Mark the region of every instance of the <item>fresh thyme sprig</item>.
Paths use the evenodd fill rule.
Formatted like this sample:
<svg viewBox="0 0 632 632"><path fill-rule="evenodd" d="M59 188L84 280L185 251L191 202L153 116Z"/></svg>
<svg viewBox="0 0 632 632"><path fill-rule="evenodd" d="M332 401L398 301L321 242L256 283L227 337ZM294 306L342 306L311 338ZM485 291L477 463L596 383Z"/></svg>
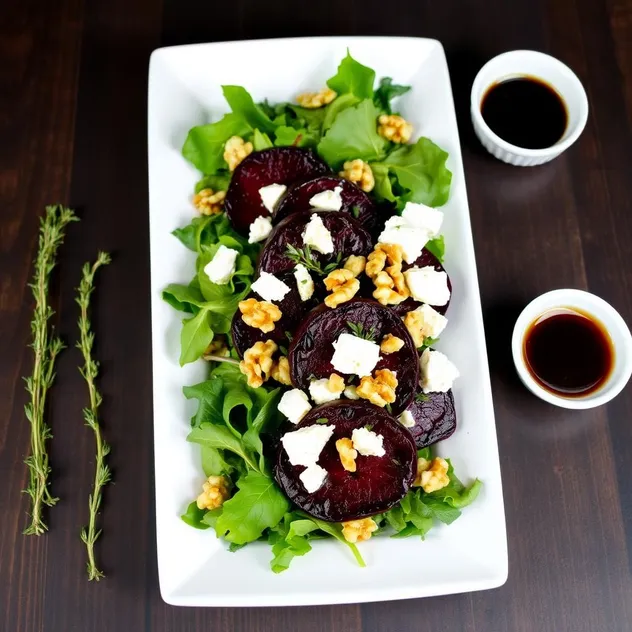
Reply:
<svg viewBox="0 0 632 632"><path fill-rule="evenodd" d="M375 343L376 337L376 331L375 327L371 327L366 331L361 323L355 323L347 320L347 325L352 332L355 336Z"/></svg>
<svg viewBox="0 0 632 632"><path fill-rule="evenodd" d="M298 248L288 243L286 246L286 256L297 264L302 264L308 269L322 276L325 276L337 268L342 260L342 253L338 253L336 259L332 262L323 267L314 257L312 253L309 245L305 245L304 248Z"/></svg>
<svg viewBox="0 0 632 632"><path fill-rule="evenodd" d="M46 206L45 216L40 220L38 247L33 280L29 285L35 299L35 307L31 324L32 340L31 346L34 351L34 362L32 375L25 378L26 389L31 399L24 409L31 428L30 453L25 460L29 470L29 479L28 486L24 491L31 499L30 516L32 521L24 531L25 535L41 535L48 529L43 517L43 506L53 507L59 499L50 494L48 477L51 471L45 442L52 437L51 428L45 423L45 407L47 393L55 378L54 370L56 358L65 346L59 337L55 336L53 328L49 328L48 323L54 312L48 302L48 296L50 276L56 264L56 257L59 246L63 243L66 226L71 222L79 220L72 210L59 205Z"/></svg>
<svg viewBox="0 0 632 632"><path fill-rule="evenodd" d="M426 394L421 391L417 393L414 400L421 403L429 401L430 397Z"/></svg>
<svg viewBox="0 0 632 632"><path fill-rule="evenodd" d="M92 492L89 497L89 524L81 530L81 539L86 545L88 558L87 569L89 580L98 580L105 576L96 566L94 544L101 534L101 529L97 530L96 525L97 517L102 500L102 489L111 479L111 471L104 459L110 451L109 445L103 440L98 418L98 410L102 402L102 398L96 387L95 381L98 375L99 363L92 358L94 336L89 319L90 298L94 288L94 276L99 267L109 264L111 260L109 254L100 251L93 265L88 262L84 266L76 300L80 308L80 317L78 322L80 333L80 339L76 344L83 354L84 365L79 369L87 384L89 393L89 406L83 409L85 424L93 430L96 446L95 472Z"/></svg>

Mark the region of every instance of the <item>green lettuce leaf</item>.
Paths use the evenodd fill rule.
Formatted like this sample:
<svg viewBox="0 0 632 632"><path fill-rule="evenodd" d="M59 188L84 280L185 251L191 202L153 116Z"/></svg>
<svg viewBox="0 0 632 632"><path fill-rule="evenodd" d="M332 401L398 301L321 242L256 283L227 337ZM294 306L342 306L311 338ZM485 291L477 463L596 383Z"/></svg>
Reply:
<svg viewBox="0 0 632 632"><path fill-rule="evenodd" d="M202 190L208 188L212 189L214 191L227 191L230 181L230 173L226 171L220 171L215 174L210 175L206 175L197 182L194 189L196 194ZM204 218L195 218L199 220Z"/></svg>
<svg viewBox="0 0 632 632"><path fill-rule="evenodd" d="M351 93L347 93L337 97L336 99L329 104L324 109L325 114L322 123L322 128L324 132L329 129L340 112L359 103L361 99Z"/></svg>
<svg viewBox="0 0 632 632"><path fill-rule="evenodd" d="M378 89L374 93L373 99L376 106L379 110L388 114L392 113L390 101L395 98L404 94L411 90L411 86L398 85L392 83L392 78L388 77L383 77L380 80Z"/></svg>
<svg viewBox="0 0 632 632"><path fill-rule="evenodd" d="M375 181L375 185L373 193L378 199L395 202L397 199L392 189L391 177L387 166L375 163L371 165Z"/></svg>
<svg viewBox="0 0 632 632"><path fill-rule="evenodd" d="M241 117L251 128L260 130L267 133L274 131L275 125L269 117L259 105L255 104L249 92L243 86L224 85L222 89L224 97L228 103L234 115Z"/></svg>
<svg viewBox="0 0 632 632"><path fill-rule="evenodd" d="M368 161L378 161L383 158L386 145L385 139L377 133L376 120L378 113L371 100L364 100L357 105L346 109L338 115L329 129L319 143L317 148L318 152L335 170L345 161L359 158Z"/></svg>
<svg viewBox="0 0 632 632"><path fill-rule="evenodd" d="M339 65L337 73L327 81L327 85L339 95L350 93L361 99L371 99L373 96L373 87L375 80L375 71L361 64L351 57L349 50L346 56Z"/></svg>
<svg viewBox="0 0 632 632"><path fill-rule="evenodd" d="M235 113L229 113L215 123L194 127L190 129L182 149L182 156L205 174L213 174L228 167L223 157L224 147L227 140L234 135L243 136L249 133L251 128L245 117Z"/></svg>
<svg viewBox="0 0 632 632"><path fill-rule="evenodd" d="M259 151L270 148L274 145L266 133L262 133L259 129L255 129L252 139L253 147L255 151Z"/></svg>
<svg viewBox="0 0 632 632"><path fill-rule="evenodd" d="M407 190L404 201L411 201L425 204L434 207L440 206L446 203L449 197L452 174L446 167L447 153L427 138L422 137L414 145L403 145L393 150L380 164L387 167L396 178L400 186ZM343 112L340 116L341 119L347 112Z"/></svg>
<svg viewBox="0 0 632 632"><path fill-rule="evenodd" d="M276 130L275 146L289 146L310 147L314 147L318 141L319 137L310 132L304 128L296 128L288 126L279 126Z"/></svg>
<svg viewBox="0 0 632 632"><path fill-rule="evenodd" d="M195 500L189 504L185 513L181 515L181 518L185 523L194 528L202 530L208 529L210 525L204 520L207 510L201 509L198 508Z"/></svg>
<svg viewBox="0 0 632 632"><path fill-rule="evenodd" d="M287 113L293 115L289 124L297 129L306 128L309 133L318 138L320 138L324 120L327 108L322 108L310 109L292 104L287 104Z"/></svg>
<svg viewBox="0 0 632 632"><path fill-rule="evenodd" d="M444 236L440 235L426 243L425 248L437 257L442 264L444 262L445 250L445 245Z"/></svg>
<svg viewBox="0 0 632 632"><path fill-rule="evenodd" d="M231 543L244 544L257 540L266 529L277 525L289 508L289 502L272 478L258 472L250 470L245 477L240 478L237 482L238 491L227 501L222 506L222 511L215 525L216 534Z"/></svg>

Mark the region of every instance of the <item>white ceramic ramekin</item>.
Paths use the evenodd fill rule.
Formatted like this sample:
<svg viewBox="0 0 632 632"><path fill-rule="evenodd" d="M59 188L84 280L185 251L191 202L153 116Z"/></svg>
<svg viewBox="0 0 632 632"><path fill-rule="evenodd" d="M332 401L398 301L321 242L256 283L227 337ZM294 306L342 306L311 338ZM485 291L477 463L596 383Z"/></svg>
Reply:
<svg viewBox="0 0 632 632"><path fill-rule="evenodd" d="M513 360L520 378L526 387L539 398L554 405L571 409L588 409L605 404L621 392L632 375L632 336L624 320L612 306L602 299L590 293L574 289L560 289L543 294L532 301L522 312L516 322L512 338L512 348ZM604 325L611 338L614 349L614 365L609 377L599 389L583 397L568 398L554 394L542 387L532 376L527 367L523 349L524 337L530 325L542 314L552 309L561 307L576 308L593 316Z"/></svg>
<svg viewBox="0 0 632 632"><path fill-rule="evenodd" d="M484 147L494 156L500 160L516 166L536 166L554 159L575 142L585 127L588 114L588 103L586 93L579 79L571 69L555 58L540 52L525 50L516 50L499 55L493 58L484 65L475 78L471 92L471 116L475 132ZM546 82L560 94L566 105L568 113L568 123L565 133L555 145L544 149L530 149L518 147L507 142L494 133L484 121L481 112L481 104L484 96L490 86L504 80L524 75L536 77Z"/></svg>

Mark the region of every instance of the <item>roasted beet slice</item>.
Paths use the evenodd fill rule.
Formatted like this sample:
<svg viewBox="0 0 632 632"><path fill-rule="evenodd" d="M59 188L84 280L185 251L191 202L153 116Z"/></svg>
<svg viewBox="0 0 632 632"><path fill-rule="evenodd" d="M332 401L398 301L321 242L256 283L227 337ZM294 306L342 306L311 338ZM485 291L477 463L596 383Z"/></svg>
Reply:
<svg viewBox="0 0 632 632"><path fill-rule="evenodd" d="M348 213L332 211L321 211L317 213L321 218L325 226L331 233L334 246L334 253L330 255L324 255L312 249L311 253L313 258L323 267L336 260L339 255L343 259L351 255L368 255L374 246L370 234ZM258 270L276 274L282 271L294 268L295 264L286 254L288 244L300 249L304 248L302 235L313 212L307 211L292 214L276 226L266 242L259 259Z"/></svg>
<svg viewBox="0 0 632 632"><path fill-rule="evenodd" d="M295 147L279 147L251 153L239 164L233 173L224 204L225 211L233 226L239 232L247 236L251 223L259 216L269 216L269 212L263 204L258 189L275 183L288 185L299 180L327 173L330 169L318 156L309 150Z"/></svg>
<svg viewBox="0 0 632 632"><path fill-rule="evenodd" d="M307 513L322 520L339 522L357 519L387 511L406 495L416 475L416 449L410 433L384 410L366 402L345 400L334 402L312 409L299 424L298 428L313 425L324 418L336 429L321 453L318 462L328 473L323 485L315 493L308 493L299 478L305 467L291 465L284 449L280 445L275 473L277 481L290 500ZM384 457L358 455L356 461L356 472L348 472L342 466L335 444L336 440L343 438L351 438L353 430L368 425L372 431L383 436Z"/></svg>
<svg viewBox="0 0 632 632"><path fill-rule="evenodd" d="M428 250L424 248L420 256L411 264L404 263L402 268L404 271L414 266L422 268L422 267L431 266L437 271L445 271L445 269L437 257ZM415 309L422 304L412 298L409 298L398 305L390 307L402 318L408 312ZM450 299L447 304L443 306L432 306L435 310L441 314L445 314L450 304ZM448 287L452 293L452 286L448 275ZM372 290L376 289L373 286Z"/></svg>
<svg viewBox="0 0 632 632"><path fill-rule="evenodd" d="M354 184L340 177L333 175L325 175L292 185L279 202L273 215L273 221L277 223L292 213L304 211L310 209L310 199L318 193L340 187L342 188L341 194L342 204L340 211L352 214L366 229L371 230L375 227L377 220L377 213L375 205L366 193Z"/></svg>
<svg viewBox="0 0 632 632"><path fill-rule="evenodd" d="M282 312L282 318L275 323L275 329L265 334L260 329L249 326L243 321L241 312L237 310L232 319L231 332L233 343L240 357L242 357L245 351L259 341L274 340L278 345L289 346L289 341L285 332L293 333L307 312L316 305L316 299L303 302L300 298L293 273L289 271L278 275L279 279L286 283L291 289L281 302L274 302ZM253 291L246 297L264 300Z"/></svg>
<svg viewBox="0 0 632 632"><path fill-rule="evenodd" d="M456 429L457 421L453 394L450 390L446 392L434 392L418 395L408 409L415 420L415 426L408 429L415 440L417 448L422 448L438 442L451 436Z"/></svg>
<svg viewBox="0 0 632 632"><path fill-rule="evenodd" d="M373 330L375 342L379 343L385 335L392 334L404 340L404 345L400 351L382 355L374 370L387 369L396 372L398 381L396 392L396 401L391 406L393 415L397 415L407 408L418 388L419 372L419 361L417 351L411 338L401 319L389 308L369 299L356 299L343 304L334 309L321 305L312 311L303 322L295 335L289 350L289 360L292 383L298 388L307 391L311 379L329 377L334 370L331 361L334 351L333 344L341 333L353 333L348 323L362 326L364 333ZM348 385L354 376L343 375Z"/></svg>

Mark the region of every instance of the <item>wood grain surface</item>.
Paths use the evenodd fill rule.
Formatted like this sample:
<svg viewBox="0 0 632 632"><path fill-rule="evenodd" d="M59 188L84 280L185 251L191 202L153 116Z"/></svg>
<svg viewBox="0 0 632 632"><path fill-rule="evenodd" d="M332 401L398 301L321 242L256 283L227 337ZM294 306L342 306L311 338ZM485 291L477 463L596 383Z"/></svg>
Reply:
<svg viewBox="0 0 632 632"><path fill-rule="evenodd" d="M415 632L419 630L479 632L629 632L632 628L632 393L630 386L610 405L582 413L556 409L531 397L518 383L510 358L510 332L519 310L536 294L558 287L586 288L611 302L629 323L632 317L632 2L625 0L390 0L291 2L287 0L210 2L198 0L3 0L0 11L0 632L192 632L196 631ZM446 47L458 112L485 317L500 448L509 541L509 581L494 591L421 600L301 609L175 609L162 603L157 584L153 491L146 129L146 91L149 54L157 46L204 41L327 34L384 34L435 37ZM549 52L569 64L585 83L591 107L588 126L576 146L550 165L531 169L512 168L491 159L475 140L469 120L469 89L477 69L494 54L519 47ZM29 431L23 412L26 396L21 378L30 371L29 326L32 302L27 286L36 249L38 219L45 204L58 201L74 206L83 220L70 227L53 284L54 322L71 347L60 358L49 414L55 437L50 445L54 493L62 499L49 516L50 533L39 538L20 535L26 523L25 481ZM94 257L98 248L113 252L114 262L99 277L93 318L102 368L103 416L116 483L106 489L99 555L108 577L98 584L87 582L79 528L84 524L93 464L92 436L80 417L86 398L75 342L77 313L73 300L83 261Z"/></svg>

